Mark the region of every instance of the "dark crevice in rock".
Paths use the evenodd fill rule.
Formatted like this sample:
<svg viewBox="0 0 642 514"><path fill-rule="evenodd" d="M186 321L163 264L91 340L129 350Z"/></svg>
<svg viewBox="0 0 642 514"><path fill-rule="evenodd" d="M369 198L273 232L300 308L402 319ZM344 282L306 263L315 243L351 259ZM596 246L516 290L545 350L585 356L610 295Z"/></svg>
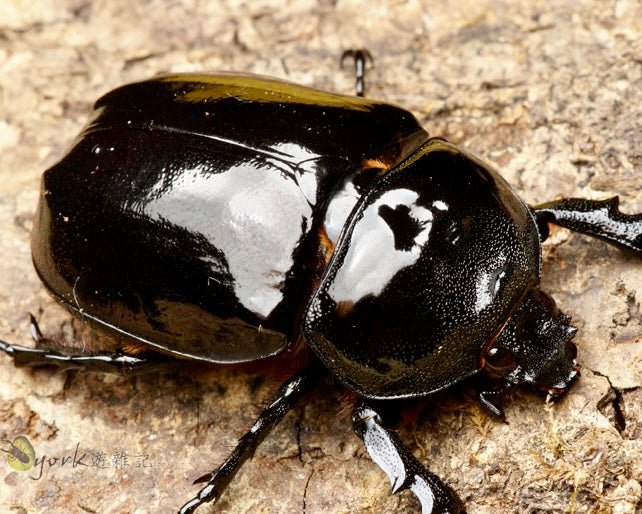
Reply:
<svg viewBox="0 0 642 514"><path fill-rule="evenodd" d="M625 432L627 424L626 419L626 413L625 404L623 396L623 392L635 390L636 388L621 389L613 386L608 376L594 370L592 370L595 375L606 378L609 384L609 392L597 403L597 408L611 423L621 436Z"/></svg>

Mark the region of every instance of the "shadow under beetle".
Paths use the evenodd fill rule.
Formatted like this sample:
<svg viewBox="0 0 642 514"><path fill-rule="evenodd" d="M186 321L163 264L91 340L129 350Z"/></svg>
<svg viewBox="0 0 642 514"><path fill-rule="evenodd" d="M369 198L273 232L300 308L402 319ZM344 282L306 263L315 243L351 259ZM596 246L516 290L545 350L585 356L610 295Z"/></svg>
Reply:
<svg viewBox="0 0 642 514"><path fill-rule="evenodd" d="M141 372L178 358L224 364L259 360L276 354L298 352L305 365L280 390L219 469L195 481L206 486L179 510L183 514L217 498L265 436L295 404L329 374L359 396L352 418L355 432L392 483L392 493L409 489L419 498L424 513L464 513L464 506L455 491L413 457L386 421L397 400L429 395L481 372L493 379L479 397L485 407L501 418L501 395L517 384L527 383L555 398L563 393L578 374L573 328L548 295L540 291L541 247L550 223L597 237L642 256L642 216L619 213L617 197L603 201L564 199L529 208L494 169L445 140L429 136L411 113L390 104L362 98L365 53L356 51L358 97L338 95L280 81L249 75L169 75L121 87L98 99L90 121L65 157L45 173L31 241L35 269L51 294L70 311L123 342L121 352L69 356L50 349L32 321L36 349L0 343L18 366L54 365L123 373Z"/></svg>

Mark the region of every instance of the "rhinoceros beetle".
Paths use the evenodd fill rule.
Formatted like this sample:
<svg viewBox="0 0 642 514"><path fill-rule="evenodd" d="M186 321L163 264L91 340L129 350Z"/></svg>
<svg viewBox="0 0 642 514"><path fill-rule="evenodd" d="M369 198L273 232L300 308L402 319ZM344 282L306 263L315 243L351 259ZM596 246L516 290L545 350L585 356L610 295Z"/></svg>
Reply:
<svg viewBox="0 0 642 514"><path fill-rule="evenodd" d="M565 198L529 208L492 167L442 138L430 137L410 112L387 103L362 98L364 53L356 51L357 97L344 96L250 74L168 75L120 87L97 100L90 120L65 157L45 172L32 235L33 265L48 290L68 310L120 342L119 351L70 356L50 348L33 323L36 349L2 343L0 347L20 366L53 365L123 373L141 372L180 358L224 365L297 353L301 368L280 390L219 469L195 481L205 487L179 510L184 514L216 499L274 425L328 374L356 394L352 425L374 461L386 472L394 493L409 488L420 500L424 513L462 513L465 506L454 491L410 454L387 422L399 400L427 396L477 374L487 374L490 386L478 395L484 407L502 417L501 395L517 384L527 383L555 398L563 393L578 374L573 326L540 288L541 244L552 224L597 237L642 256L642 216L619 213L617 197L602 201Z"/></svg>

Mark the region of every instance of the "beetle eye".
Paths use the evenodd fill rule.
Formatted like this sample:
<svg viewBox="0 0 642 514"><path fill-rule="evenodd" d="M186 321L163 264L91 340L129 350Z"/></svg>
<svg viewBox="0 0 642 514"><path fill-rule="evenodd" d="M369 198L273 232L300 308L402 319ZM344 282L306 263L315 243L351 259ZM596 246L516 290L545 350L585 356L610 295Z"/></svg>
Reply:
<svg viewBox="0 0 642 514"><path fill-rule="evenodd" d="M487 369L497 375L504 375L513 370L516 366L516 361L512 352L504 348L491 348L486 355L485 360Z"/></svg>

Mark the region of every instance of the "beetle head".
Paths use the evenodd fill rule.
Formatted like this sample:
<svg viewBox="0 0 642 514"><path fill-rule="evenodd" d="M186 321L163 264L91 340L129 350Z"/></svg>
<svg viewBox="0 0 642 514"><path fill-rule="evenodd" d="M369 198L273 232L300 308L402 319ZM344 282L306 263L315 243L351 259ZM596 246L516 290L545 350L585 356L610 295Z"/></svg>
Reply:
<svg viewBox="0 0 642 514"><path fill-rule="evenodd" d="M570 325L570 318L559 311L552 298L545 293L535 289L528 295L482 358L482 364L486 373L494 377L503 379L508 384L528 383L537 389L547 393L550 398L556 398L563 394L580 372L576 359L576 345L571 341L577 329Z"/></svg>

